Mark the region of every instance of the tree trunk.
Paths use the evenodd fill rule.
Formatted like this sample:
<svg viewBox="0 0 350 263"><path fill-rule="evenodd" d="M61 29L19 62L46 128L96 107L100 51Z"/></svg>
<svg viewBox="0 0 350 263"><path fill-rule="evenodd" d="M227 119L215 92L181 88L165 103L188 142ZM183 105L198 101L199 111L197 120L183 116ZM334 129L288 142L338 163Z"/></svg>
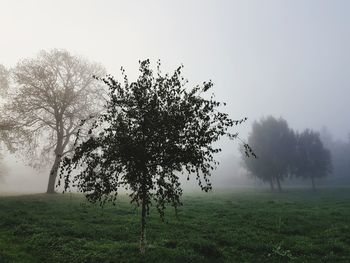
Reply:
<svg viewBox="0 0 350 263"><path fill-rule="evenodd" d="M69 136L66 137L66 141L64 144L63 139L64 141L63 132L63 125L62 118L59 119L62 121L57 120L57 127L60 127L59 129L57 128L57 142L56 147L54 152L55 154L55 160L50 172L48 185L47 189L47 193L50 194L56 193L55 190L55 184L58 172L59 167L64 149L67 144L69 140Z"/></svg>
<svg viewBox="0 0 350 263"><path fill-rule="evenodd" d="M314 192L316 190L314 178L311 174L312 188Z"/></svg>
<svg viewBox="0 0 350 263"><path fill-rule="evenodd" d="M141 226L140 243L140 250L141 254L145 254L145 250L146 240L145 234L146 216L146 202L145 198L143 198L142 203L141 220Z"/></svg>
<svg viewBox="0 0 350 263"><path fill-rule="evenodd" d="M56 154L55 160L50 172L48 184L47 191L48 194L52 194L56 193L55 190L55 184L58 172L58 170L61 159L60 155L58 155Z"/></svg>
<svg viewBox="0 0 350 263"><path fill-rule="evenodd" d="M276 178L277 185L278 187L278 191L281 192L282 191L280 182L279 177L278 175Z"/></svg>
<svg viewBox="0 0 350 263"><path fill-rule="evenodd" d="M271 191L274 191L274 186L273 181L274 180L270 179L270 187Z"/></svg>

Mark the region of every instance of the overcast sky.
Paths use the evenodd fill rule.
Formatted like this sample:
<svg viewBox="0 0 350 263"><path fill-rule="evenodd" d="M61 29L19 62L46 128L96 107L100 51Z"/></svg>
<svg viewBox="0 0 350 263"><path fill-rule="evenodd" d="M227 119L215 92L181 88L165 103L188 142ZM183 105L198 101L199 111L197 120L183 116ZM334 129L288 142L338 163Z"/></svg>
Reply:
<svg viewBox="0 0 350 263"><path fill-rule="evenodd" d="M21 59L35 56L42 49L61 48L103 64L111 74L115 75L121 66L125 67L130 76L134 77L137 72L138 60L148 58L154 62L161 59L165 69L170 71L182 63L185 67L185 75L193 85L210 79L215 83L214 90L218 99L228 102L227 110L232 118L248 117L250 122L240 129L242 138L246 138L252 121L266 115L281 116L287 120L292 128L300 130L307 128L319 129L327 125L336 138L345 139L350 131L350 119L348 109L350 98L350 1L295 0L235 1L205 1L201 0L169 1L61 0L39 1L0 0L0 63L12 68Z"/></svg>
<svg viewBox="0 0 350 263"><path fill-rule="evenodd" d="M321 0L259 1L202 1L163 1L70 0L48 1L0 0L0 63L10 67L14 66L19 59L36 56L40 49L63 48L104 65L111 74L117 73L120 67L124 65L131 76L135 76L138 60L148 58L154 61L161 59L166 70L171 70L183 62L185 69L185 74L191 83L195 84L210 79L214 80L217 97L228 102L228 111L233 118L247 116L251 121L270 114L285 117L292 128L301 129L308 127L318 129L325 125L339 138L346 138L350 130L350 120L347 107L350 101L350 1Z"/></svg>

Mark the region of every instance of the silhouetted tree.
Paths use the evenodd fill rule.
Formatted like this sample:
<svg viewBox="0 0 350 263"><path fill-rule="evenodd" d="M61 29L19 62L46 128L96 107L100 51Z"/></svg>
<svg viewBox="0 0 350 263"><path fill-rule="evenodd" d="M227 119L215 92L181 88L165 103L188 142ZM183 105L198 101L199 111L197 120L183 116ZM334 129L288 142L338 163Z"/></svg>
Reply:
<svg viewBox="0 0 350 263"><path fill-rule="evenodd" d="M300 134L297 134L297 155L296 170L295 168L296 175L305 178L310 178L312 183L313 190L315 190L315 179L318 178L324 177L331 173L332 169L331 156L330 151L324 147L320 137L319 133L307 129Z"/></svg>
<svg viewBox="0 0 350 263"><path fill-rule="evenodd" d="M242 152L243 165L250 173L265 182L269 183L272 190L274 190L275 183L277 184L278 190L281 191L281 183L289 174L290 176L293 166L292 161L295 155L296 138L293 130L289 128L287 122L281 118L279 119L269 116L253 123L252 130L248 138L248 145L253 148L258 157L258 159L248 158L244 152Z"/></svg>
<svg viewBox="0 0 350 263"><path fill-rule="evenodd" d="M50 172L47 193L55 193L55 182L60 161L63 156L71 151L71 147L81 120L100 111L102 105L100 101L103 89L101 87L100 83L93 79L93 75L99 75L104 74L104 70L100 65L89 62L83 58L71 55L68 51L62 50L53 50L48 52L42 50L36 58L24 60L17 65L13 71L14 81L15 82L14 89L9 96L9 102L6 106L9 119L17 126L27 131L27 153L32 159L40 157L45 158L49 161L54 157L54 161Z"/></svg>
<svg viewBox="0 0 350 263"><path fill-rule="evenodd" d="M87 199L92 202L98 202L114 201L119 187L124 187L130 191L131 202L141 207L141 221L140 250L143 254L145 250L145 233L146 217L149 212L150 206L154 201L162 219L166 203L172 204L176 211L181 202L182 189L179 180L180 175L186 173L189 180L190 174L194 174L202 190L207 191L212 188L209 178L217 163L214 159L213 155L222 149L212 146L221 136L226 135L234 139L237 135L228 132L228 128L245 120L232 121L227 114L217 110L222 104L213 99L213 94L208 100L201 96L214 86L210 81L190 89L185 87L186 81L181 74L182 67L177 68L173 75L162 74L158 63L156 75L150 68L150 60L140 61L140 75L136 81L130 83L122 68L122 72L124 79L122 83L109 76L101 79L109 88L109 100L105 108L105 112L98 118L89 131L90 137L84 140L78 139L73 157L64 158L62 173L68 172L64 177L66 190L69 186L70 182L86 195ZM78 168L74 176L70 175L74 168Z"/></svg>

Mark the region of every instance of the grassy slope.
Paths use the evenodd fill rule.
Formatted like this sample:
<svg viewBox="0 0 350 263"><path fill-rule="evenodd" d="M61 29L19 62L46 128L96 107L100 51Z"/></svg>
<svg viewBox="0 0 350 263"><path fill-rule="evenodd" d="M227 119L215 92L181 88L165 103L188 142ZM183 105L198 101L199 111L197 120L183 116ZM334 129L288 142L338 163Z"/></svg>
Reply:
<svg viewBox="0 0 350 263"><path fill-rule="evenodd" d="M350 189L337 189L329 190L323 189L315 193L304 190L291 190L280 194L261 191L224 191L205 194L185 195L183 199L184 206L180 209L178 221L171 209L167 212L165 222L161 222L153 208L148 223L147 233L148 247L144 259L138 254L139 211L129 204L127 197L121 197L116 207L108 206L102 209L98 206L90 205L79 195L36 195L12 197L0 197L0 262L157 262L334 262L350 262Z"/></svg>

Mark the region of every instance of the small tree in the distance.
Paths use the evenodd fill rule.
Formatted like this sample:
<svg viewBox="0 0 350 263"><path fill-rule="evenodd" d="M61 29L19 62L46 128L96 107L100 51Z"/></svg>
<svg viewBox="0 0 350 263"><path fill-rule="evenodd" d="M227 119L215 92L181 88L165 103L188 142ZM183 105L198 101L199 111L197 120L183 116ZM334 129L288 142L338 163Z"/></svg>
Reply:
<svg viewBox="0 0 350 263"><path fill-rule="evenodd" d="M257 159L247 158L247 157L243 150L242 154L243 164L246 169L254 176L265 182L269 183L272 191L274 190L274 186L277 185L279 191L281 191L281 183L286 177L292 173L293 169L293 161L295 157L296 140L294 131L289 128L287 121L281 118L277 119L271 116L269 116L253 123L252 131L248 138L248 143L254 150L258 157Z"/></svg>
<svg viewBox="0 0 350 263"><path fill-rule="evenodd" d="M297 176L311 179L312 185L313 190L315 190L315 179L324 177L331 173L332 169L332 164L330 151L324 147L320 137L319 133L306 129L305 131L297 135L297 155L295 172Z"/></svg>
<svg viewBox="0 0 350 263"><path fill-rule="evenodd" d="M140 75L135 82L130 83L122 68L124 80L120 82L110 76L101 79L109 88L109 99L103 112L89 130L90 138L82 140L77 139L74 155L64 159L61 174L64 178L66 190L71 183L84 193L89 201L94 202L98 201L102 203L109 201L114 202L117 195L118 188L123 187L130 191L131 202L141 207L141 223L140 250L143 254L145 250L145 231L146 219L151 204L155 204L162 218L167 203L173 206L176 210L181 203L180 198L182 191L179 179L180 175L186 173L187 179L194 174L202 190L208 191L212 188L209 178L217 163L212 155L222 150L212 145L223 135L227 135L231 138L235 138L237 134L231 134L228 130L231 126L239 124L245 120L231 120L228 115L217 110L222 104L213 99L213 95L207 99L201 96L213 87L212 82L205 82L200 86L189 89L185 87L186 81L181 74L182 67L177 68L173 75L161 74L159 62L156 74L151 70L149 60L140 62ZM78 167L75 175L71 172Z"/></svg>

